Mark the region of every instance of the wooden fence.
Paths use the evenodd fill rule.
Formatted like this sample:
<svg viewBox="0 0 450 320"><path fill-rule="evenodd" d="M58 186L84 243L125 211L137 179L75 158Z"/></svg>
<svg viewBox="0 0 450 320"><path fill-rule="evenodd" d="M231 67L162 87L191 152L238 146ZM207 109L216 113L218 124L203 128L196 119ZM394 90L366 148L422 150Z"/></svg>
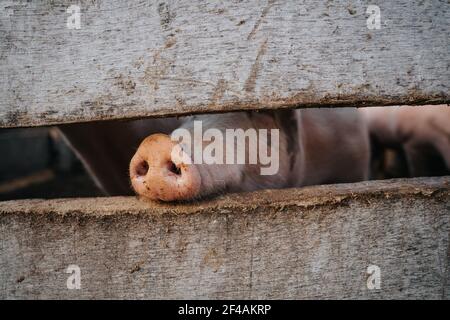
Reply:
<svg viewBox="0 0 450 320"><path fill-rule="evenodd" d="M450 7L447 1L385 1L374 7L371 1L318 1L304 3L286 0L210 2L185 0L173 1L79 1L76 8L70 0L5 2L0 3L0 128L38 126L76 122L268 108L450 103L449 46ZM0 203L0 298L416 298L449 298L450 178L443 177L366 182L220 196L214 200L184 205L147 203L131 197L9 201Z"/></svg>

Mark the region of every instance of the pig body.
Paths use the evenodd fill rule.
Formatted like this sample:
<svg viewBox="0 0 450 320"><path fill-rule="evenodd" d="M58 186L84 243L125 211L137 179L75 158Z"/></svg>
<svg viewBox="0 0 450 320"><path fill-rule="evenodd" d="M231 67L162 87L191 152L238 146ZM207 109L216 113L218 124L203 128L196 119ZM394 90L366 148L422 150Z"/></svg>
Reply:
<svg viewBox="0 0 450 320"><path fill-rule="evenodd" d="M377 107L362 108L360 111L368 125L369 130L372 138L374 147L388 148L399 150L406 159L408 172L411 177L423 176L442 175L449 174L450 170L450 108L446 105L429 105L425 106L411 106Z"/></svg>
<svg viewBox="0 0 450 320"><path fill-rule="evenodd" d="M197 164L174 160L171 151L176 145L169 137L164 135L150 136L143 141L130 163L130 177L134 190L140 195L147 198L166 201L195 199L208 195L223 192L251 191L256 189L294 187L316 184L360 181L368 178L369 164L369 142L366 124L354 107L340 109L318 109L284 110L257 112L239 112L216 115L195 116L187 119L181 127L194 136L194 121L201 121L203 128L208 129L212 128L221 132L234 128L262 130L279 129L279 138L276 142L269 139L262 141L269 149L278 151L278 163L276 173L269 175L261 175L261 163L251 164L246 163L222 164ZM201 145L204 150L212 141L205 141L197 137L191 141L191 147ZM249 145L247 145L245 151L248 155ZM192 153L186 156L192 160ZM224 145L232 143L227 140Z"/></svg>

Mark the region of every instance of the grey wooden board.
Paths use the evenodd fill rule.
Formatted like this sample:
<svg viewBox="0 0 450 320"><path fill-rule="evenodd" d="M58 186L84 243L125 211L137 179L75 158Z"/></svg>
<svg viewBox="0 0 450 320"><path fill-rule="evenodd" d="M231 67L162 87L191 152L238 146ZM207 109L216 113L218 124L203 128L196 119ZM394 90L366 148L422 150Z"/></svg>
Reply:
<svg viewBox="0 0 450 320"><path fill-rule="evenodd" d="M448 1L397 0L380 2L381 30L367 29L367 7L374 1L290 1L286 0L250 1L131 1L125 0L79 1L81 9L81 30L67 29L66 22L70 15L65 10L75 2L70 0L52 1L2 1L0 7L0 127L49 125L59 123L224 111L243 109L344 105L435 104L450 102L449 45L450 6Z"/></svg>
<svg viewBox="0 0 450 320"><path fill-rule="evenodd" d="M0 299L31 298L329 298L425 298L450 299L449 263L450 199L450 177L404 180L394 180L323 186L222 196L209 201L183 205L147 203L131 197L13 201L0 203ZM66 284L69 275L64 271L73 263L81 268L81 290L68 290ZM380 268L381 288L369 290L367 286L367 267L374 264Z"/></svg>

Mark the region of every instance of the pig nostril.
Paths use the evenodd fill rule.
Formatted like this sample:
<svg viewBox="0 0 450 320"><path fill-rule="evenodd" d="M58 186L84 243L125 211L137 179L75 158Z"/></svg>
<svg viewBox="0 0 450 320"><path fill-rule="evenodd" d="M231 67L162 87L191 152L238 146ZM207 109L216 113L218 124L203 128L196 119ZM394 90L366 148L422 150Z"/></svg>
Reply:
<svg viewBox="0 0 450 320"><path fill-rule="evenodd" d="M149 165L148 165L147 161L141 161L136 167L136 174L139 176L145 176L147 173L149 169Z"/></svg>
<svg viewBox="0 0 450 320"><path fill-rule="evenodd" d="M181 175L181 169L175 165L176 164L171 161L169 162L168 163L168 170L173 173L177 175Z"/></svg>

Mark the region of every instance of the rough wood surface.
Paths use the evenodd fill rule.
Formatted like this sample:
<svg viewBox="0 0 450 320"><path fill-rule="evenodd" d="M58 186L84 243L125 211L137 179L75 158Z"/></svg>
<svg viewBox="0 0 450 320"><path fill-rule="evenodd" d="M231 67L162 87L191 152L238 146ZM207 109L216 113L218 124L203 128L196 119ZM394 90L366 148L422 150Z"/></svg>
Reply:
<svg viewBox="0 0 450 320"><path fill-rule="evenodd" d="M209 2L185 0L171 1L124 0L78 1L81 9L81 29L67 29L66 24L70 14L65 11L75 2L71 0L3 1L0 6L0 127L45 125L58 123L224 111L242 109L342 105L371 105L448 103L450 99L449 49L450 4L443 0L401 0L380 2L381 30L367 29L367 8L374 1L315 1L303 2L283 0Z"/></svg>
<svg viewBox="0 0 450 320"><path fill-rule="evenodd" d="M223 196L206 202L175 205L148 203L130 197L64 200L37 200L0 202L0 298L276 298L450 298L449 249L450 213L450 177L443 177L323 186ZM64 271L73 263L81 268L81 290L68 290L65 284L69 275ZM367 268L371 265L379 266L381 274L381 288L370 290L367 286Z"/></svg>

